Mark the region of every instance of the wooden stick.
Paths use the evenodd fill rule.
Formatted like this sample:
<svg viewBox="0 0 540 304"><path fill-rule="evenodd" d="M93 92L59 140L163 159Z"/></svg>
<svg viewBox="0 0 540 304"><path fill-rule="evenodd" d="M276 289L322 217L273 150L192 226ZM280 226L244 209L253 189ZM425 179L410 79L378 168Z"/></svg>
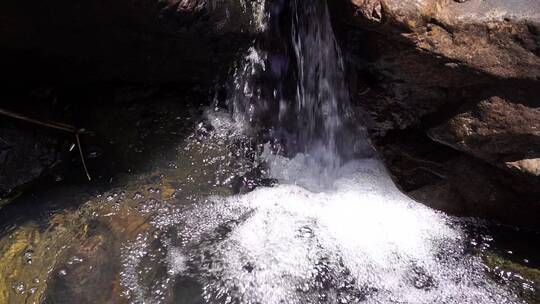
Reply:
<svg viewBox="0 0 540 304"><path fill-rule="evenodd" d="M79 152L83 167L85 171L87 177L89 181L91 181L91 177L88 171L83 154L83 153L79 137L79 133L77 132L76 131L75 135L78 147Z"/></svg>
<svg viewBox="0 0 540 304"><path fill-rule="evenodd" d="M71 133L75 133L77 130L76 128L65 124L61 124L52 122L46 122L34 119L17 113L6 110L0 108L0 114L13 118L28 122L42 126L59 130Z"/></svg>
<svg viewBox="0 0 540 304"><path fill-rule="evenodd" d="M0 108L0 114L9 117L31 123L45 127L54 129L74 134L76 139L77 144L81 160L84 170L89 181L91 181L91 177L88 171L85 161L81 144L79 134L83 134L88 133L83 129L79 129L67 124L54 122L50 122L42 121L35 119L10 111Z"/></svg>

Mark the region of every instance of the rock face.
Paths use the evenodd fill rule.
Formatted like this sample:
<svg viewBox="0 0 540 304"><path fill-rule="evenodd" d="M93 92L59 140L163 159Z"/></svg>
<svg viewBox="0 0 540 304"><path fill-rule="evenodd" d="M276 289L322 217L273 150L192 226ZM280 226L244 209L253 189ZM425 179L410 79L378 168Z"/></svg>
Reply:
<svg viewBox="0 0 540 304"><path fill-rule="evenodd" d="M43 171L53 166L58 159L57 146L58 148L58 140L41 130L19 129L9 126L2 125L0 129L0 197L10 194L10 191L18 186L28 183L40 176Z"/></svg>
<svg viewBox="0 0 540 304"><path fill-rule="evenodd" d="M501 0L486 1L480 0L459 1L445 0L425 0L411 1L389 0L350 0L355 9L353 14L361 23L368 23L378 31L401 36L403 41L411 43L419 49L442 56L451 63L483 71L492 75L508 78L533 79L540 80L540 42L539 37L540 3L526 0L515 0L511 1Z"/></svg>
<svg viewBox="0 0 540 304"><path fill-rule="evenodd" d="M227 0L167 0L163 1L151 0L86 1L82 2L63 0L50 2L24 3L14 0L8 0L0 3L0 65L2 69L2 81L12 83L35 81L39 83L99 81L142 83L192 82L202 85L212 83L221 72L227 68L240 48L245 47L255 32L262 16L261 1Z"/></svg>
<svg viewBox="0 0 540 304"><path fill-rule="evenodd" d="M374 141L381 151L396 179L403 189L422 201L440 208L468 215L482 215L508 222L539 228L540 224L536 216L540 210L540 2L524 0L459 1L443 0L343 0L333 5L334 21L343 48L349 59L351 87L355 93L357 107L370 115L369 127Z"/></svg>
<svg viewBox="0 0 540 304"><path fill-rule="evenodd" d="M125 86L140 87L143 95L152 94L152 88L172 86L185 89L179 95L183 103L190 90L197 91L207 90L225 75L235 60L260 30L264 15L263 0L153 0L77 1L61 0L49 2L26 2L8 0L0 3L0 81L4 88L0 97L0 107L42 120L53 120L80 125L81 121L71 121L70 116L85 116L77 112L78 104L103 102L102 98L93 93L93 86L111 86L106 103L120 102L116 93ZM39 176L60 160L59 143L66 141L49 130L39 130L0 115L0 198ZM32 98L32 92L45 89L48 93L42 98ZM62 96L66 90L80 93L66 97ZM82 96L86 89L91 90L88 95ZM136 95L127 99L139 99Z"/></svg>
<svg viewBox="0 0 540 304"><path fill-rule="evenodd" d="M475 156L503 169L514 170L536 177L540 176L540 169L538 160L540 156L540 109L517 103L513 103L496 96L473 105L469 105L457 114L442 124L428 131L429 136L434 140Z"/></svg>

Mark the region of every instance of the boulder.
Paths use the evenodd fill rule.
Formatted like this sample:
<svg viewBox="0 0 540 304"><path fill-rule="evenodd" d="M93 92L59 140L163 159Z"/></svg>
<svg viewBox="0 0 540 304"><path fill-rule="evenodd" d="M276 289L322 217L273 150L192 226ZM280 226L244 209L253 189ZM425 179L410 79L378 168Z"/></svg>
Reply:
<svg viewBox="0 0 540 304"><path fill-rule="evenodd" d="M57 151L59 144L59 140L42 130L33 130L30 128L16 128L2 124L0 128L0 198L11 195L16 194L12 192L16 188L28 183L39 177L44 171L54 166L59 159L59 154ZM2 206L0 199L0 209Z"/></svg>
<svg viewBox="0 0 540 304"><path fill-rule="evenodd" d="M176 88L175 95L180 103L188 103L190 92L206 91L227 74L230 68L261 28L264 16L263 0L148 0L80 1L58 0L47 2L29 2L8 0L0 2L0 81L3 85L0 107L40 120L53 120L88 127L85 119L92 121L91 117L100 104L130 103L153 96L153 90ZM17 189L47 172L50 168L69 157L65 152L69 146L63 135L0 116L0 197L17 193ZM45 93L35 97L33 92L41 90L46 87Z"/></svg>
<svg viewBox="0 0 540 304"><path fill-rule="evenodd" d="M540 98L537 106L514 103L496 96L465 107L457 114L442 124L428 131L429 136L436 141L473 155L498 167L531 175L531 178L540 176L540 129Z"/></svg>
<svg viewBox="0 0 540 304"><path fill-rule="evenodd" d="M334 26L347 61L351 89L358 111L370 114L367 123L373 141L378 148L399 185L407 192L432 206L462 214L483 216L528 226L540 226L531 219L526 219L527 212L537 214L540 204L539 178L540 136L540 2L524 0L472 0L462 1L440 0L342 0L332 4ZM474 191L471 184L484 188ZM488 199L487 193L494 193L494 199ZM507 212L514 207L524 211ZM474 179L477 183L463 183Z"/></svg>
<svg viewBox="0 0 540 304"><path fill-rule="evenodd" d="M416 1L382 0L343 0L332 6L336 16L337 29L343 48L350 58L350 65L364 76L368 74L375 79L376 86L371 83L370 94L363 94L359 101L373 113L376 124L371 128L384 134L387 130L400 129L417 126L428 115L455 110L466 102L478 102L488 95L507 94L517 87L540 91L540 3L525 0L505 1L493 1L471 0L462 3L448 0L420 0ZM364 93L367 85L353 83L352 88ZM379 98L381 94L387 98Z"/></svg>
<svg viewBox="0 0 540 304"><path fill-rule="evenodd" d="M444 57L453 66L464 66L502 77L540 80L540 3L536 1L520 0L507 1L503 0L486 1L482 0L457 1L447 0L350 0L353 10L352 19L380 33L399 36L400 40L410 44L419 49Z"/></svg>
<svg viewBox="0 0 540 304"><path fill-rule="evenodd" d="M50 83L65 83L97 81L140 83L196 83L200 85L212 84L220 74L226 71L240 49L247 46L252 37L258 30L262 16L262 1L228 0L156 0L78 1L60 0L49 2L26 2L7 0L0 3L0 65L2 69L1 82L16 84L21 82Z"/></svg>

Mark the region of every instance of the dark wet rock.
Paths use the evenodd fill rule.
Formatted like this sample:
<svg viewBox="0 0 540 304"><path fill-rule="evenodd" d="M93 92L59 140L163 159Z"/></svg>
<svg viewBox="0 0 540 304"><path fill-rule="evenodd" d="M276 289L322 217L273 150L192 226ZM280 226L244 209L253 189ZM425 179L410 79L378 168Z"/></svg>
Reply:
<svg viewBox="0 0 540 304"><path fill-rule="evenodd" d="M540 185L524 175L516 175L471 156L465 155L444 145L432 141L424 134L411 132L395 138L388 136L384 144L380 144L379 148L382 157L388 166L396 181L406 193L416 200L439 210L462 216L478 216L524 227L536 229L540 228L537 215L540 211L538 200Z"/></svg>
<svg viewBox="0 0 540 304"><path fill-rule="evenodd" d="M407 192L431 206L468 215L479 215L519 224L539 226L526 212L537 214L540 203L539 180L539 168L540 140L538 130L540 119L540 2L523 0L463 1L437 0L404 1L399 0L345 0L333 3L334 26L348 62L350 85L356 108L369 115L368 126L373 141L378 148L399 185Z"/></svg>
<svg viewBox="0 0 540 304"><path fill-rule="evenodd" d="M93 1L77 2L62 0L49 3L23 3L13 0L0 3L0 62L3 82L16 83L21 81L54 82L110 81L115 82L154 83L186 82L204 84L213 83L219 74L227 70L239 50L245 47L257 30L257 23L259 3L255 1L231 0L212 1L204 0L147 0Z"/></svg>
<svg viewBox="0 0 540 304"><path fill-rule="evenodd" d="M174 296L173 298L175 303L182 304L201 304L205 302L201 294L203 294L203 288L200 283L195 280L188 277L181 277L181 276L175 279L174 290Z"/></svg>
<svg viewBox="0 0 540 304"><path fill-rule="evenodd" d="M118 117L117 113L109 113L116 104L134 103L143 100L154 102L163 87L173 86L178 89L174 95L165 97L187 104L186 97L193 91L206 91L224 76L239 55L247 46L257 32L262 18L261 1L227 0L212 1L204 0L152 0L88 1L81 3L64 0L47 3L25 3L10 0L0 3L0 80L4 85L1 107L41 120L51 119L60 122L91 127L88 121ZM42 136L19 129L21 124L6 118L6 125L0 125L0 197L12 189L35 179L56 161L55 141L59 136ZM97 134L97 137L128 130L128 134L142 133L149 129L138 125L126 126L115 123L112 127ZM84 150L89 160L101 155L101 148L87 144ZM103 115L98 113L102 104L112 105ZM102 121L100 125L107 125L110 121ZM29 91L38 93L30 96ZM154 118L149 116L148 123Z"/></svg>
<svg viewBox="0 0 540 304"><path fill-rule="evenodd" d="M63 0L46 3L26 3L11 0L0 3L0 51L1 81L4 85L0 107L42 120L51 120L89 127L92 121L118 117L114 105L144 101L157 103L156 96L162 88L177 87L175 94L166 97L178 104L179 112L191 91L206 91L222 78L259 30L262 14L262 1L224 0L215 1L203 0L133 0L76 2ZM42 137L31 132L19 131L19 123L5 117L6 123L0 126L0 198L12 188L33 180L56 161L54 146L56 135ZM133 125L126 126L102 121L96 124L110 128L98 132L97 137L120 131L129 133L121 139L134 140L131 136L137 127ZM101 154L101 148L90 145L85 146L86 155L90 160ZM99 113L102 104L111 105L103 114ZM38 96L27 96L35 90ZM147 122L153 124L152 117L147 117Z"/></svg>
<svg viewBox="0 0 540 304"><path fill-rule="evenodd" d="M540 176L540 99L536 106L516 103L495 96L472 105L468 105L461 109L459 113L448 120L441 125L429 130L428 134L434 140L475 156L498 167L531 175L531 178Z"/></svg>
<svg viewBox="0 0 540 304"><path fill-rule="evenodd" d="M528 303L536 303L540 302L540 294L538 291L540 287L540 270L516 262L500 254L488 252L482 256L484 262L488 268L488 273L499 282L508 285L520 295L520 297ZM528 287L523 290L522 286Z"/></svg>
<svg viewBox="0 0 540 304"><path fill-rule="evenodd" d="M467 100L480 102L480 91L501 90L500 87L516 87L535 88L538 93L540 74L540 36L537 29L540 24L540 3L520 0L510 2L498 1L469 1L465 3L432 0L414 1L370 0L343 0L343 7L335 7L336 15L344 22L336 26L343 48L349 56L353 70L363 76L371 76L371 83L352 83L354 88L362 95L362 99L375 118L373 129L382 133L394 129L402 129L419 124L425 115L456 109ZM384 94L377 94L377 88L383 89ZM359 77L359 82L366 77Z"/></svg>
<svg viewBox="0 0 540 304"><path fill-rule="evenodd" d="M463 156L448 161L442 164L447 170L444 178L409 192L411 196L419 201L442 210L465 216L478 216L495 220L506 223L534 229L540 228L537 215L540 211L540 205L537 200L539 193L538 188L539 184L531 184L526 179L517 177L510 177L502 170L478 161L471 157Z"/></svg>
<svg viewBox="0 0 540 304"><path fill-rule="evenodd" d="M42 130L23 129L19 129L12 127L6 127L2 125L0 128L0 198L9 195L18 187L34 180L55 164L58 159L57 149L59 141Z"/></svg>

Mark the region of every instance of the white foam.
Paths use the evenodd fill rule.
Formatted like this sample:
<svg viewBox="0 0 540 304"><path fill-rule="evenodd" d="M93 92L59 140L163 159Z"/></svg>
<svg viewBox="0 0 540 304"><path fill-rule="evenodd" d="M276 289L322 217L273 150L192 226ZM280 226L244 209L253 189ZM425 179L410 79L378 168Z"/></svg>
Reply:
<svg viewBox="0 0 540 304"><path fill-rule="evenodd" d="M187 239L184 254L199 262L198 275L204 286L206 299L210 302L226 295L231 301L237 300L243 303L312 303L323 302L334 303L357 302L363 299L368 303L519 303L517 299L507 291L489 281L478 258L465 254L463 247L463 235L460 230L449 225L447 216L416 203L398 191L378 160L366 159L346 164L329 189L322 192L313 192L293 183L286 183L270 188L260 188L248 194L227 198L217 198L181 215L177 223L182 223L179 234ZM226 223L230 231L195 249L188 244L200 244ZM281 159L279 168L285 165L296 168L305 162L299 157L291 160ZM200 252L212 252L212 257L199 261Z"/></svg>
<svg viewBox="0 0 540 304"><path fill-rule="evenodd" d="M359 303L494 303L521 303L511 292L491 281L486 275L480 259L464 252L464 235L460 229L450 224L450 218L410 199L397 189L378 159L363 159L347 163L334 171L330 178L320 178L324 173L309 156L300 154L291 159L273 155L267 147L261 157L269 167L269 177L279 179L279 185L272 187L261 187L247 194L228 197L211 197L194 205L166 209L152 220L153 226L166 235L175 230L176 236L170 240L162 240L168 252L164 261L169 276L156 284L159 290L165 290L175 276L190 277L202 284L203 295L208 303ZM142 234L136 241L126 246L122 253L124 269L120 277L127 297L135 302L150 300L159 304L165 297L145 288L140 282L141 258L150 252L148 236ZM236 128L220 115L215 115L209 117L220 136L229 137Z"/></svg>
<svg viewBox="0 0 540 304"><path fill-rule="evenodd" d="M321 180L321 176L328 173L307 155L300 154L291 159L272 154L267 146L260 158L268 164L269 177L279 179L279 186L258 188L247 194L230 197L213 197L189 207L165 212L156 216L152 223L159 231L176 231L175 242L165 241L168 252L166 263L170 278L179 275L197 280L203 287L203 295L207 302L275 304L280 303L477 303L521 303L518 299L507 290L489 279L479 258L466 253L464 235L459 228L452 225L449 217L413 201L398 190L378 159L365 159L349 162ZM159 298L151 294L141 293L142 287L137 284L136 271L142 253L149 250L134 243L129 251L133 258L125 258L127 268L123 273L123 285L131 295L130 299ZM218 132L227 138L236 127L218 114L209 118Z"/></svg>
<svg viewBox="0 0 540 304"><path fill-rule="evenodd" d="M184 273L187 269L187 257L177 248L171 248L168 252L167 258L168 270L169 275L178 275Z"/></svg>

